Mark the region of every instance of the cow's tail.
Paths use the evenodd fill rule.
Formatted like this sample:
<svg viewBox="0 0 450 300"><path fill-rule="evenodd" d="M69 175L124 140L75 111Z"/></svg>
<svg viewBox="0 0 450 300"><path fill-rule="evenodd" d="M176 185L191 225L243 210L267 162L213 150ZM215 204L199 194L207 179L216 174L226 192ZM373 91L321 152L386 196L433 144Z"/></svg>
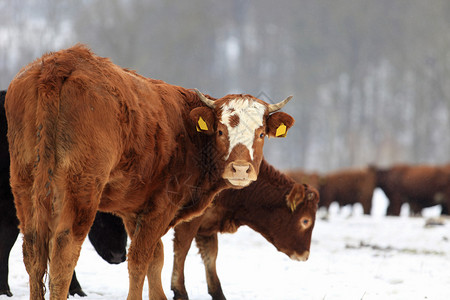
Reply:
<svg viewBox="0 0 450 300"><path fill-rule="evenodd" d="M56 54L43 60L37 87L36 125L36 139L34 173L34 181L32 191L32 200L34 207L34 226L36 231L36 235L33 243L34 253L41 265L45 262L45 272L49 254L49 245L53 228L51 224L52 220L58 219L58 209L55 209L60 206L61 200L55 190L54 176L57 163L56 159L59 109L60 105L60 95L63 84L65 80L71 73L71 68L58 61Z"/></svg>

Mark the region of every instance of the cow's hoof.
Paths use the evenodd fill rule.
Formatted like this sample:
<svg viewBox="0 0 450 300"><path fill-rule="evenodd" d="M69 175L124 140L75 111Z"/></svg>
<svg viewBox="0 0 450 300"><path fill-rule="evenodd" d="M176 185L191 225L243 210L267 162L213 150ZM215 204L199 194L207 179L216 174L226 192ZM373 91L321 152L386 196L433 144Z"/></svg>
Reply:
<svg viewBox="0 0 450 300"><path fill-rule="evenodd" d="M73 296L75 295L79 295L81 297L85 297L88 295L80 288L76 288L78 289L71 290L70 289L69 294Z"/></svg>
<svg viewBox="0 0 450 300"><path fill-rule="evenodd" d="M176 300L189 300L189 298L187 294L186 293L182 293L176 290L173 290L174 294L174 295L173 299Z"/></svg>
<svg viewBox="0 0 450 300"><path fill-rule="evenodd" d="M226 300L226 299L222 291L221 290L219 291L211 294L213 300Z"/></svg>

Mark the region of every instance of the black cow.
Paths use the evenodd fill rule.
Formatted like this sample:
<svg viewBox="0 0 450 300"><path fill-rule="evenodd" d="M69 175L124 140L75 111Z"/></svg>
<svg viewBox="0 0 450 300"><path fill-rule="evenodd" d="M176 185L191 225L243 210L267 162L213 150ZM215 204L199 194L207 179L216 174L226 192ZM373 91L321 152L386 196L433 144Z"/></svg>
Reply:
<svg viewBox="0 0 450 300"><path fill-rule="evenodd" d="M6 91L0 91L0 213L1 211L0 223L0 295L12 296L8 282L8 276L9 266L8 262L10 252L19 234L19 222L16 216L16 211L13 197L9 183L9 166L10 162L6 135L7 131L7 126L4 106ZM112 264L117 264L126 260L126 248L127 236L121 219L109 213L97 213L96 218L89 234L89 239L97 252L103 259ZM75 272L74 271L69 291L70 295L75 295L86 296L77 280Z"/></svg>

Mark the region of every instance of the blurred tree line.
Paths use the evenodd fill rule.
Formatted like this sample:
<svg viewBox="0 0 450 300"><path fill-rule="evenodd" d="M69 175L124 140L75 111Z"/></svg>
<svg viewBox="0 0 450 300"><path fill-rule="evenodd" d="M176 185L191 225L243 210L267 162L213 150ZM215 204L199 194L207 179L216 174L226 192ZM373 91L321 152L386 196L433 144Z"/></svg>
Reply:
<svg viewBox="0 0 450 300"><path fill-rule="evenodd" d="M383 166L398 162L421 163L441 163L450 161L450 27L450 0L300 0L249 0L215 1L197 0L184 1L168 0L139 1L125 0L22 0L18 1L0 1L0 88L5 89L19 69L45 52L61 49L79 42L88 44L98 55L110 57L117 64L137 71L143 75L190 88L197 88L216 97L235 92L252 94L266 101L276 102L292 94L295 98L283 109L296 117L296 124L285 139L266 142L266 158L280 168L300 167L313 170L324 171L373 163Z"/></svg>

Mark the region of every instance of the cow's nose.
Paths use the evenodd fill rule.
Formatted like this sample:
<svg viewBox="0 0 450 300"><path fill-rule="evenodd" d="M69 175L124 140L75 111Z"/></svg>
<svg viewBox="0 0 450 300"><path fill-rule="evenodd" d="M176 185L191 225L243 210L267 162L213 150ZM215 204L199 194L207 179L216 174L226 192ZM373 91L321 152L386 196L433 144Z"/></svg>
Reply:
<svg viewBox="0 0 450 300"><path fill-rule="evenodd" d="M119 264L125 261L126 260L126 256L123 252L119 252L111 251L111 257L109 263L114 264Z"/></svg>
<svg viewBox="0 0 450 300"><path fill-rule="evenodd" d="M232 166L233 175L237 178L248 178L248 174L250 170L250 164L237 164L233 163Z"/></svg>
<svg viewBox="0 0 450 300"><path fill-rule="evenodd" d="M301 254L299 254L295 252L295 253L290 256L290 257L292 260L303 261L307 261L309 257L310 252L309 251L305 251Z"/></svg>
<svg viewBox="0 0 450 300"><path fill-rule="evenodd" d="M244 161L234 161L229 163L226 167L222 176L225 179L232 185L237 187L241 187L248 186L252 181L256 181L257 175L254 168L251 163Z"/></svg>

